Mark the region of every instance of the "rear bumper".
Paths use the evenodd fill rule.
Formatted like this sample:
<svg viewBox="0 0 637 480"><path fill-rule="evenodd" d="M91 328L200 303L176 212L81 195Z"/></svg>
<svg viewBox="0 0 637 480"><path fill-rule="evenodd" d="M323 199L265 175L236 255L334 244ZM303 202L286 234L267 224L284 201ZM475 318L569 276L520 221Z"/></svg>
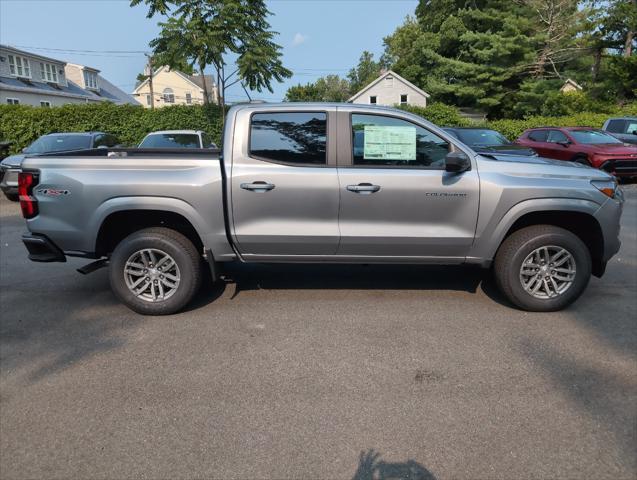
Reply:
<svg viewBox="0 0 637 480"><path fill-rule="evenodd" d="M29 253L28 257L31 261L40 262L66 262L66 255L49 239L46 236L37 234L23 234L22 240Z"/></svg>
<svg viewBox="0 0 637 480"><path fill-rule="evenodd" d="M0 189L4 192L10 194L18 194L18 174L22 171L18 168L12 168L0 167Z"/></svg>

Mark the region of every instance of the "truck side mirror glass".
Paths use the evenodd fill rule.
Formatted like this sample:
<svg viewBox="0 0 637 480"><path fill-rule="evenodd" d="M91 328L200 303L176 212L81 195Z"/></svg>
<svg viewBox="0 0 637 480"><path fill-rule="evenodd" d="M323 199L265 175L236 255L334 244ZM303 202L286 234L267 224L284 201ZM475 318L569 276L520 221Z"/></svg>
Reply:
<svg viewBox="0 0 637 480"><path fill-rule="evenodd" d="M453 173L461 173L471 169L471 163L470 159L467 154L461 151L454 151L447 154L445 158L445 171Z"/></svg>

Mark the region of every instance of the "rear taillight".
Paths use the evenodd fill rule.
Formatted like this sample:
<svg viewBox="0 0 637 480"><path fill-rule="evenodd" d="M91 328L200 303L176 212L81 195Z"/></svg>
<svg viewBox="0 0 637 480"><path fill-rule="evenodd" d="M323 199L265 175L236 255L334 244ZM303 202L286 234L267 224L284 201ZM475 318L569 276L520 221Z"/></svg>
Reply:
<svg viewBox="0 0 637 480"><path fill-rule="evenodd" d="M28 172L20 172L18 176L18 187L19 199L23 217L27 219L35 217L38 213L38 204L36 198L32 195L34 186L37 184L37 178L35 174Z"/></svg>

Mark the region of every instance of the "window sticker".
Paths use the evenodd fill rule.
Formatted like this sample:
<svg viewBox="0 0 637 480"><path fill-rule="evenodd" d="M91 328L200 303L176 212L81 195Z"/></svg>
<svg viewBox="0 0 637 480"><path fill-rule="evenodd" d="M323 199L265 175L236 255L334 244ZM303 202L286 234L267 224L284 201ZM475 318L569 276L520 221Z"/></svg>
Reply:
<svg viewBox="0 0 637 480"><path fill-rule="evenodd" d="M416 161L416 127L408 126L385 126L365 125L364 130L364 159L375 160L391 160Z"/></svg>

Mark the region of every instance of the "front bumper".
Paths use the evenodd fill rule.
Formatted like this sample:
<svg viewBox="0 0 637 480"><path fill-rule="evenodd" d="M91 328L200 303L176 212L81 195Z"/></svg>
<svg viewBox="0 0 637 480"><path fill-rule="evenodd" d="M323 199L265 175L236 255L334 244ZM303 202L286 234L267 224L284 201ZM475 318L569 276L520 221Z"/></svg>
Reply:
<svg viewBox="0 0 637 480"><path fill-rule="evenodd" d="M599 223L603 234L604 246L602 257L602 261L606 262L619 251L621 244L619 237L620 231L620 222L624 201L621 190L615 199L608 199L598 210L595 214L595 217Z"/></svg>
<svg viewBox="0 0 637 480"><path fill-rule="evenodd" d="M48 238L44 235L36 234L23 234L22 240L29 253L28 257L31 261L40 262L66 262L66 257L62 250L58 247Z"/></svg>
<svg viewBox="0 0 637 480"><path fill-rule="evenodd" d="M599 168L618 177L630 177L637 176L637 158L613 158L609 159L604 159Z"/></svg>

